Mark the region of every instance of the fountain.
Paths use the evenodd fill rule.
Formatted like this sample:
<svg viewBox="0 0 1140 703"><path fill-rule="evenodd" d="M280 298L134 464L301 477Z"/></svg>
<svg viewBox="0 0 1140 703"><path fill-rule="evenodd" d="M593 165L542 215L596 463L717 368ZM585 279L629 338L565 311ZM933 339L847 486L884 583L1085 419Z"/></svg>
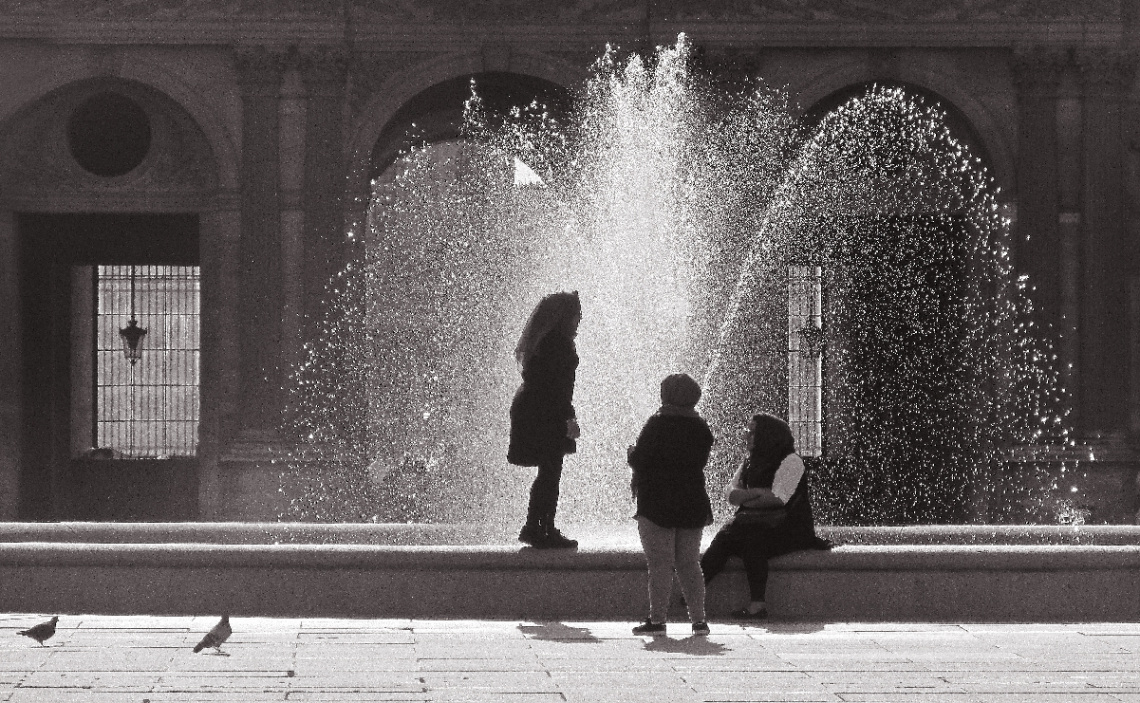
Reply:
<svg viewBox="0 0 1140 703"><path fill-rule="evenodd" d="M376 183L363 255L335 277L324 327L293 376L289 417L296 448L279 466L291 511L272 524L14 525L0 542L1 605L9 611L132 612L555 620L640 619L644 614L645 566L631 528L624 449L656 406L659 378L680 369L704 381L704 410L720 440L707 474L714 493L740 458L737 430L756 409L786 411L792 392L803 394L795 420L805 454L827 443L826 456L811 458L820 531L844 544L832 552L801 552L774 560L769 605L780 618L814 620L1119 621L1140 618L1140 555L1135 527L1056 525L1067 513L1047 472L1001 481L1005 449L1066 443L1064 399L1048 347L1029 320L1029 282L1014 276L1002 241L1007 229L988 176L972 154L950 134L939 110L898 88L875 86L813 122L796 117L785 94L759 84L727 92L701 74L684 39L649 58L601 56L572 116L555 116L536 103L500 115L482 106L475 85L462 140L410 149ZM584 435L564 474L560 518L582 545L580 550L522 550L514 540L533 473L505 463L508 404L520 377L510 354L528 311L542 293L577 288L583 301L577 407ZM737 570L715 581L706 598L710 614L727 612L746 589Z"/></svg>
<svg viewBox="0 0 1140 703"><path fill-rule="evenodd" d="M941 112L899 88L876 86L811 124L795 116L786 95L757 82L727 91L696 69L689 43L683 36L648 59L609 50L599 59L572 115L555 115L536 102L498 115L484 109L474 84L461 140L409 149L375 183L364 254L334 281L335 307L294 380L292 415L299 442L283 475L293 520L477 524L502 537L517 530L533 471L506 464L507 409L520 377L510 353L531 305L550 290L579 290L585 312L577 343L582 360L575 401L584 435L564 474L560 516L580 528L629 526L624 451L657 403L657 382L668 373L685 370L705 385L704 410L720 440L708 472L711 487L722 485L740 456L738 429L758 409L785 414L788 406L788 265L807 265L827 295L802 359L809 369L826 353L829 383L813 402L827 410L828 458L816 462L816 511L823 524L917 524L1003 519L993 484L1008 446L1066 441L1063 399L1047 346L1027 320L1026 281L1014 279L1003 243L1006 227L985 168L950 133ZM1051 521L1050 478L1042 473L1015 487L1020 513Z"/></svg>

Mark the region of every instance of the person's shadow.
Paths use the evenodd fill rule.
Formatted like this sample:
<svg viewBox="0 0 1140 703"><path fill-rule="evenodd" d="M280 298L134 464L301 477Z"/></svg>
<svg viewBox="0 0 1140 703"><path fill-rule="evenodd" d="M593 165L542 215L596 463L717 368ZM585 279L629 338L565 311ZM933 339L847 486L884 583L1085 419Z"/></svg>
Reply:
<svg viewBox="0 0 1140 703"><path fill-rule="evenodd" d="M645 643L645 650L651 651L686 654L697 656L720 656L729 650L723 645L708 640L706 636L693 635L682 639L676 639L665 637L655 637Z"/></svg>
<svg viewBox="0 0 1140 703"><path fill-rule="evenodd" d="M602 641L593 635L588 628L574 627L558 622L548 622L535 625L519 625L518 629L525 635L529 635L535 639L557 641L569 643L596 643Z"/></svg>

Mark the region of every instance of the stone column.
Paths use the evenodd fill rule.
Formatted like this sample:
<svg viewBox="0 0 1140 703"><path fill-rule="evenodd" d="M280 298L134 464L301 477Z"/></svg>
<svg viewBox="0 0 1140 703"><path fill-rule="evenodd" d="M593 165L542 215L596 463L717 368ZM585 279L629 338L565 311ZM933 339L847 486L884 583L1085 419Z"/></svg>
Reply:
<svg viewBox="0 0 1140 703"><path fill-rule="evenodd" d="M279 176L281 211L280 215L282 248L283 296L283 327L282 360L286 373L297 365L301 355L305 294L303 279L305 255L303 241L304 219L303 202L304 194L306 106L300 72L291 69L284 77L280 107Z"/></svg>
<svg viewBox="0 0 1140 703"><path fill-rule="evenodd" d="M1017 227L1013 247L1015 265L1018 271L1029 276L1037 322L1056 336L1060 318L1060 278L1061 248L1058 227L1058 167L1057 110L1058 88L1064 57L1053 50L1034 48L1016 51L1013 65L1018 97Z"/></svg>
<svg viewBox="0 0 1140 703"><path fill-rule="evenodd" d="M225 518L220 461L223 447L234 438L239 429L242 406L239 383L241 354L239 328L241 289L239 258L241 234L241 198L239 192L226 190L216 194L210 209L201 215L201 404L199 432L199 520L217 520Z"/></svg>
<svg viewBox="0 0 1140 703"><path fill-rule="evenodd" d="M1082 262L1080 415L1081 419L1080 433L1087 438L1114 438L1123 435L1128 421L1128 381L1130 377L1128 339L1128 284L1124 262L1128 252L1123 207L1123 180L1122 95L1131 76L1131 65L1121 54L1106 51L1079 53L1077 58L1083 81L1084 108Z"/></svg>
<svg viewBox="0 0 1140 703"><path fill-rule="evenodd" d="M19 262L15 222L10 210L0 210L0 298L8 303L0 307L0 427L6 428L0 434L0 521L18 520L19 504L19 490L20 450L22 421L21 404L21 377L22 373L20 316L21 312L18 270Z"/></svg>
<svg viewBox="0 0 1140 703"><path fill-rule="evenodd" d="M1059 192L1058 226L1060 243L1060 336L1057 351L1063 380L1071 402L1070 422L1080 426L1080 341L1081 251L1082 129L1082 103L1080 82L1070 69L1063 77L1057 103Z"/></svg>
<svg viewBox="0 0 1140 703"><path fill-rule="evenodd" d="M240 440L256 444L273 443L281 413L282 268L279 193L279 95L286 54L262 47L237 49L236 61L242 98L241 236L239 248L240 352Z"/></svg>
<svg viewBox="0 0 1140 703"><path fill-rule="evenodd" d="M301 71L308 97L305 128L304 233L305 258L307 267L304 277L305 292L305 313L310 320L309 331L315 330L321 316L325 314L326 287L332 277L347 261L348 251L341 200L345 192L346 174L344 135L346 108L347 54L338 48L321 47L305 51L301 57Z"/></svg>

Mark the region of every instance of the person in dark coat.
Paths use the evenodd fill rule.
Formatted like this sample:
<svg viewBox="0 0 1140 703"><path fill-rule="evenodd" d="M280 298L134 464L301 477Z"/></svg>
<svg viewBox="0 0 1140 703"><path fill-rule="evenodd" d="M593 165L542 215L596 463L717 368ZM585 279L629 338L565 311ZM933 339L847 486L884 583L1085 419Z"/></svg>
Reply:
<svg viewBox="0 0 1140 703"><path fill-rule="evenodd" d="M579 294L575 291L548 294L538 303L523 329L515 353L523 379L510 408L511 431L507 459L510 464L538 467L537 475L531 487L526 522L519 535L519 540L537 548L576 548L577 542L564 536L555 525L560 480L565 455L576 451L576 440L580 433L573 404L576 370L579 362L574 341L582 315Z"/></svg>
<svg viewBox="0 0 1140 703"><path fill-rule="evenodd" d="M816 536L810 502L809 483L803 461L795 452L794 438L786 422L772 415L763 413L753 416L746 439L750 455L733 477L726 489L726 499L738 508L734 518L718 531L701 560L701 566L706 584L722 571L731 555L742 557L750 593L750 604L731 614L738 619L759 619L767 616L766 595L769 559L798 550L830 548L830 543Z"/></svg>
<svg viewBox="0 0 1140 703"><path fill-rule="evenodd" d="M707 634L704 582L699 561L703 528L712 522L711 504L706 489L704 471L714 439L712 432L695 407L701 396L700 385L685 373L668 375L661 383L661 407L645 424L635 444L629 448L628 461L633 470L631 490L637 506L635 517L648 568L649 616L645 623L634 628L634 634L663 635L675 571L680 582L695 636Z"/></svg>

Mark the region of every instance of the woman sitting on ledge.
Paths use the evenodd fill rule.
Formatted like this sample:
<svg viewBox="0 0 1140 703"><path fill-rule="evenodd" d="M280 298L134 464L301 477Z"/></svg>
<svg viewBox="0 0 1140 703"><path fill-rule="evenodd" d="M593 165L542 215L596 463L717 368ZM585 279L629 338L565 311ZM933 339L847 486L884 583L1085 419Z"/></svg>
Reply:
<svg viewBox="0 0 1140 703"><path fill-rule="evenodd" d="M731 556L742 557L750 591L749 606L732 613L733 617L744 619L760 619L768 616L765 601L769 558L804 549L830 549L830 543L816 536L810 503L809 484L803 461L795 452L794 437L785 421L769 414L756 414L750 422L747 437L749 456L733 477L726 490L727 501L738 507L736 516L717 533L700 561L706 585L722 570Z"/></svg>

